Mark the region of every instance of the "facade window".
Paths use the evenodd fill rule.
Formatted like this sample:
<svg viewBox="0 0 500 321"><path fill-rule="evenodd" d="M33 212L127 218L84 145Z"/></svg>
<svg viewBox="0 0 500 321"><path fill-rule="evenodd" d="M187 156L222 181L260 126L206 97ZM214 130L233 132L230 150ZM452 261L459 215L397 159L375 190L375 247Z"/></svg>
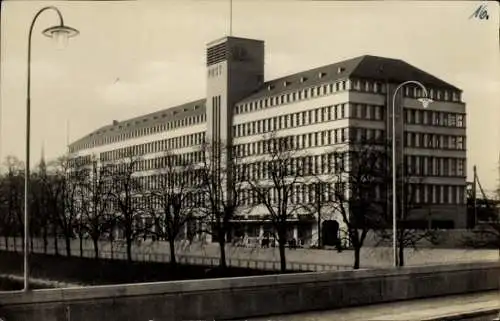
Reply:
<svg viewBox="0 0 500 321"><path fill-rule="evenodd" d="M373 117L373 106L369 105L367 105L365 106L366 110L365 109L366 113L366 119L372 119Z"/></svg>
<svg viewBox="0 0 500 321"><path fill-rule="evenodd" d="M379 106L374 106L375 112L375 120L382 120L381 107Z"/></svg>
<svg viewBox="0 0 500 321"><path fill-rule="evenodd" d="M358 104L354 106L356 106L356 116L354 117L361 119L363 118L363 106L362 104Z"/></svg>
<svg viewBox="0 0 500 321"><path fill-rule="evenodd" d="M457 176L464 177L465 175L465 169L464 167L465 163L464 159L457 159Z"/></svg>

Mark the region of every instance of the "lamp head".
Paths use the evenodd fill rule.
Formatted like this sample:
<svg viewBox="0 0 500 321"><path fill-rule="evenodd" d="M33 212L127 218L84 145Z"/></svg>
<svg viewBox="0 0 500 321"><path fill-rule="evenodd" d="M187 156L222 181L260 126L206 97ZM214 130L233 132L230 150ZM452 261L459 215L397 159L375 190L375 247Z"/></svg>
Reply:
<svg viewBox="0 0 500 321"><path fill-rule="evenodd" d="M61 25L49 27L42 32L46 36L55 40L57 44L58 48L63 48L67 45L68 39L76 36L80 33L79 32L78 30L68 26L61 24Z"/></svg>
<svg viewBox="0 0 500 321"><path fill-rule="evenodd" d="M433 101L433 100L427 97L420 97L422 98L418 98L418 101L422 104L423 108L427 108Z"/></svg>

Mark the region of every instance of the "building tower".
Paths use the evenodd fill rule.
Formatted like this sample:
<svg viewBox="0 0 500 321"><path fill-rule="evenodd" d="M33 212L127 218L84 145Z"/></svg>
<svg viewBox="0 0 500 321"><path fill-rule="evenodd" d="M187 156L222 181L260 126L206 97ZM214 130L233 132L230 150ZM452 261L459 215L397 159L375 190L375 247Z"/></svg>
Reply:
<svg viewBox="0 0 500 321"><path fill-rule="evenodd" d="M264 74L264 41L232 37L225 37L208 44L207 53L207 99L206 103L207 117L207 140L210 142L221 143L222 145L231 144L232 138L232 129L233 107L235 103L253 92L262 85Z"/></svg>
<svg viewBox="0 0 500 321"><path fill-rule="evenodd" d="M213 182L217 194L216 199L231 200L231 189L227 185L232 179L232 174L230 170L224 171L232 157L231 153L233 139L232 134L234 106L237 102L257 90L263 84L264 70L264 45L263 41L231 37L225 37L207 44L207 75L206 116L207 122L206 139L211 147L207 152L214 177L217 181Z"/></svg>

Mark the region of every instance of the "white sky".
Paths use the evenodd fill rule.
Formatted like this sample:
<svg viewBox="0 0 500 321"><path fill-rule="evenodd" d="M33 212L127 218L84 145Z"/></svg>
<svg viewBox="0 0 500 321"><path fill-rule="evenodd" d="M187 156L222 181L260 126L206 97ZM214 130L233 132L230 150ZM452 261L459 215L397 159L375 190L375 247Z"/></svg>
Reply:
<svg viewBox="0 0 500 321"><path fill-rule="evenodd" d="M24 160L27 33L32 17L43 6L54 4L62 11L66 24L79 29L81 34L71 41L65 50L57 50L51 40L39 34L42 30L58 22L56 13L47 11L38 19L33 38L32 61L32 161L38 161L43 141L47 157L55 157L64 152L66 143L66 121L70 122L70 139L74 140L115 119L121 120L200 98L205 97L205 44L229 33L229 0L143 1L2 1L0 99L2 116L1 123L0 158L13 154ZM491 190L498 180L498 157L500 149L500 96L499 7L497 2L488 2L489 20L468 19L481 3L472 1L358 2L318 1L277 1L233 0L233 35L264 40L266 47L266 80L365 54L369 54L402 59L464 90L463 98L467 104L468 118L468 174L472 175L472 166L476 163L482 185Z"/></svg>

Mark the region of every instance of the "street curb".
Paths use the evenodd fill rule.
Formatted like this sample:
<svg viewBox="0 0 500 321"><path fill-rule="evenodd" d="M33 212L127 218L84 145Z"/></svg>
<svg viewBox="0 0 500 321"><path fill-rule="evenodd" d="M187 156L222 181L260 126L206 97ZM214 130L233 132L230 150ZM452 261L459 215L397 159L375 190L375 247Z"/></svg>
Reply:
<svg viewBox="0 0 500 321"><path fill-rule="evenodd" d="M498 320L500 308L485 308L483 309L479 309L475 311L450 314L445 316L433 317L422 319L419 320L422 321L455 321L463 319L473 318L480 317L484 317L493 315L491 321Z"/></svg>

